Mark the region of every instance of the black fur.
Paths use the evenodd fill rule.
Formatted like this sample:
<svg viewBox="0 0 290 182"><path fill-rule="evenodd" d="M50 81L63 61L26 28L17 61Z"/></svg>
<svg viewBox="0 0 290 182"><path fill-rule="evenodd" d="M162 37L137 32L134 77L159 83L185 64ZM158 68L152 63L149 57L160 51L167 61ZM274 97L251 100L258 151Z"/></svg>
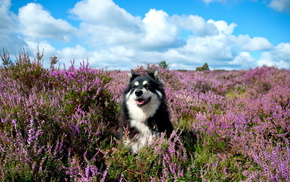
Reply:
<svg viewBox="0 0 290 182"><path fill-rule="evenodd" d="M171 123L167 106L166 101L166 95L163 86L163 82L159 75L156 67L153 71L149 72L144 76L139 75L135 71L131 70L130 82L125 90L123 94L123 100L121 106L121 113L119 125L120 129L120 136L122 140L124 134L124 130L126 127L129 131L129 138L131 141L138 132L140 131L136 128L131 126L130 123L132 119L129 114L128 107L126 103L126 96L129 92L133 93L136 88L144 86L138 86L134 85L134 82L138 81L142 82L146 80L149 84L146 88L156 95L160 95L161 92L162 97L158 96L159 101L160 99L160 104L154 115L145 121L145 125L149 127L152 133L157 133L166 132L167 137L169 137L173 131L173 127ZM159 94L157 93L159 90Z"/></svg>

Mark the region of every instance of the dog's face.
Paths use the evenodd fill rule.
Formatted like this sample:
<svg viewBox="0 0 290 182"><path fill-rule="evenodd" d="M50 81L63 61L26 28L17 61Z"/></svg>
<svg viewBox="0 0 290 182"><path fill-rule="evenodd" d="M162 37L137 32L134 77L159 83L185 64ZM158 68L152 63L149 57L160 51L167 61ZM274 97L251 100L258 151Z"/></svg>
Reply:
<svg viewBox="0 0 290 182"><path fill-rule="evenodd" d="M141 76L132 70L131 71L130 78L130 82L126 92L126 100L131 101L130 104L135 103L138 107L142 107L147 105L159 103L163 96L162 83L163 85L163 83L159 76L159 72L158 69L154 69L153 71L148 73L148 75L142 76Z"/></svg>

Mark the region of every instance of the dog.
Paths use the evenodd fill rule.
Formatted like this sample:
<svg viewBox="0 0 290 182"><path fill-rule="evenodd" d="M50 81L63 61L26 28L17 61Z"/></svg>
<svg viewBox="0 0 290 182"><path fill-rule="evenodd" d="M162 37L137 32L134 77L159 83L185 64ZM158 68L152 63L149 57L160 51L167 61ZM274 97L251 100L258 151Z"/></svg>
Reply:
<svg viewBox="0 0 290 182"><path fill-rule="evenodd" d="M164 83L160 76L159 70L155 68L144 76L137 74L133 69L129 75L130 81L128 85L123 94L123 100L121 106L120 129L120 136L125 146L130 147L133 152L137 152L146 145L150 145L156 137L160 137L162 132L165 132L166 136L169 137L173 131L173 127L171 122L166 102L166 95L164 89Z"/></svg>

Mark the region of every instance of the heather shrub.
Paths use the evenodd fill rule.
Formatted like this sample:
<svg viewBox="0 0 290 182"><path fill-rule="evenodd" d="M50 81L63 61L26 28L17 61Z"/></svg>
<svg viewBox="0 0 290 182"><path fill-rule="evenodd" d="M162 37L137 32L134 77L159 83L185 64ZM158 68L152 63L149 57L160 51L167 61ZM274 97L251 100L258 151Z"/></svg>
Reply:
<svg viewBox="0 0 290 182"><path fill-rule="evenodd" d="M129 81L127 71L107 71L103 69L92 69L85 62L76 68L73 61L67 70L53 67L47 69L42 67L42 54L37 54L36 58L32 60L25 52L19 55L15 62L11 61L8 52L3 52L1 57L3 65L0 69L0 181L6 181L289 181L290 171L289 164L290 152L289 148L290 114L290 77L289 70L278 69L273 67L262 67L249 70L237 71L225 71L219 70L202 72L159 69L165 84L168 105L171 117L175 130L169 139L162 137L149 146L145 147L137 153L133 153L120 142L117 136L118 129L116 124L123 91ZM157 66L155 65L138 66L135 70L142 73Z"/></svg>
<svg viewBox="0 0 290 182"><path fill-rule="evenodd" d="M55 71L51 71L50 80L50 86L54 89L59 90L63 95L60 101L64 104L65 112L69 115L75 112L75 108L78 107L84 111L88 111L90 108L95 107L94 110L97 110L101 113L97 113L103 117L98 119L103 119L107 121L115 119L113 115L108 111L116 109L116 106L114 102L111 102L111 93L107 91L105 87L111 80L107 73L101 69L97 70L90 69L87 65L81 65L81 67L76 70L73 64L68 70L60 71L62 70Z"/></svg>
<svg viewBox="0 0 290 182"><path fill-rule="evenodd" d="M14 63L10 59L9 53L5 52L3 52L1 56L2 60L4 66L3 73L7 78L12 79L11 81L13 81L17 82L17 88L21 93L26 95L27 96L29 95L32 88L39 90L43 89L46 86L44 85L47 81L46 79L48 72L48 71L42 67L42 59L41 61L42 56L39 52L37 53L38 57L31 61L27 52L19 53L19 55ZM8 84L8 80L3 80L3 84Z"/></svg>
<svg viewBox="0 0 290 182"><path fill-rule="evenodd" d="M113 148L110 152L106 154L110 168L108 174L108 178L115 179L122 179L130 181L136 181L134 180L143 181L173 181L185 179L198 179L198 175L194 173L194 165L189 162L193 156L188 156L183 144L180 134L175 132L171 136L170 140L166 140L164 135L151 146L142 149L136 154L128 153L128 150L124 150L124 146L118 146L118 148Z"/></svg>
<svg viewBox="0 0 290 182"><path fill-rule="evenodd" d="M112 92L112 99L118 102L119 103L121 103L121 101L125 87L128 85L129 81L128 72L122 71L124 72L118 71L107 71L107 72L112 80L112 81L107 84L106 87L111 94Z"/></svg>
<svg viewBox="0 0 290 182"><path fill-rule="evenodd" d="M69 180L74 171L70 168L73 159L78 159L77 161L82 164L86 160L92 160L96 168L101 172L105 167L103 156L96 148L101 147L105 149L111 145L104 145L104 143L110 143L111 137L116 136L117 103L112 99L111 93L105 87L112 79L102 70L91 69L86 65L82 64L79 68L75 69L73 65L67 70L48 70L42 67L42 65L31 62L26 54L17 63L1 69L6 74L1 74L1 82L0 89L1 93L0 100L1 105L0 109L1 117L0 129L1 137L0 148L2 152L0 156L1 174L0 179L6 181L62 181Z"/></svg>

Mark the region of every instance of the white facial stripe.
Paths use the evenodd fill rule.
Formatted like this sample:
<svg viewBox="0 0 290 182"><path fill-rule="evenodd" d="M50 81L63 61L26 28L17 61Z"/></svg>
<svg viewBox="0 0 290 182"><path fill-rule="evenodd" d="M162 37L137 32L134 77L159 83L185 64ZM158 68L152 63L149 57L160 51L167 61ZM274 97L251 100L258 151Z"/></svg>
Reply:
<svg viewBox="0 0 290 182"><path fill-rule="evenodd" d="M126 95L126 99L129 99L130 95L130 93L129 91Z"/></svg>
<svg viewBox="0 0 290 182"><path fill-rule="evenodd" d="M162 93L160 91L156 90L157 93L160 97L161 99L163 97Z"/></svg>

